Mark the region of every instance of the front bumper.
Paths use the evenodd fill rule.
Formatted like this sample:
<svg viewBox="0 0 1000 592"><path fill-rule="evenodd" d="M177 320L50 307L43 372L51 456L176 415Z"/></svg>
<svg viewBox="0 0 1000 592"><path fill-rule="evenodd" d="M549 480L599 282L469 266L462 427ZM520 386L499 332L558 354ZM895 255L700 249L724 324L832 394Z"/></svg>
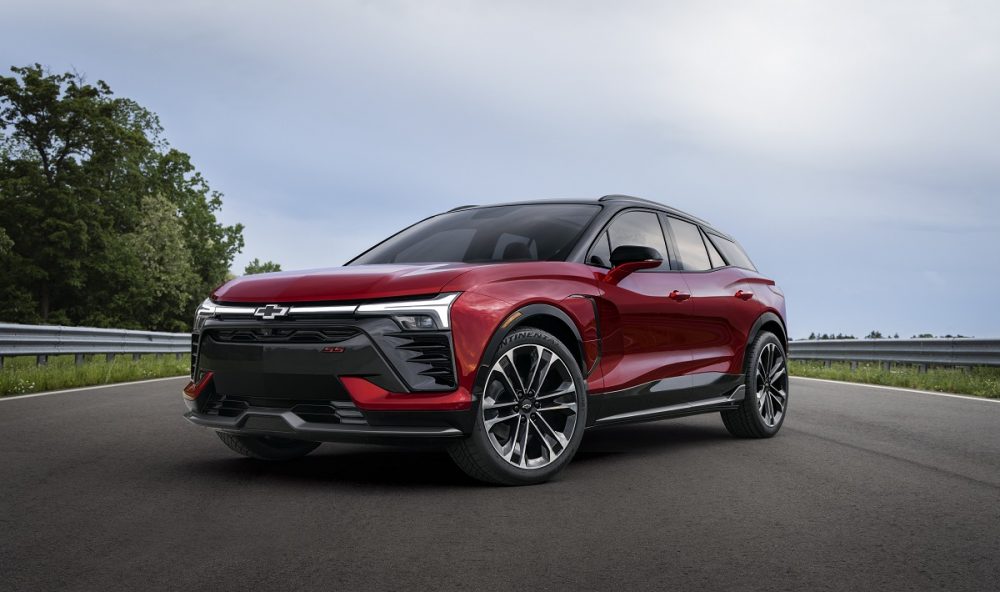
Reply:
<svg viewBox="0 0 1000 592"><path fill-rule="evenodd" d="M193 339L192 376L198 378L185 390L186 418L197 425L240 434L275 435L313 441L386 441L459 437L471 431L471 394L456 384L450 332L403 333L391 319L375 318L350 322L338 319L269 321L209 319Z"/></svg>
<svg viewBox="0 0 1000 592"><path fill-rule="evenodd" d="M399 425L334 424L305 421L293 411L278 408L252 408L235 417L224 417L205 415L190 411L184 417L196 425L239 434L279 436L310 441L388 443L400 441L425 440L462 437L464 433L460 428L447 425L449 418L439 418L441 426Z"/></svg>

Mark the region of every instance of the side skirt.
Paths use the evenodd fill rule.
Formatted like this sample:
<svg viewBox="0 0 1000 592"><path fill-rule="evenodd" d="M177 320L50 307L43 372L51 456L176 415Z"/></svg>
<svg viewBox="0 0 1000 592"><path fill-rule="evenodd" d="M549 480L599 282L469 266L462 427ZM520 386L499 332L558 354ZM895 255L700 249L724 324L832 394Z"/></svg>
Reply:
<svg viewBox="0 0 1000 592"><path fill-rule="evenodd" d="M746 395L742 375L712 374L708 375L694 375L692 382L682 387L673 387L678 379L669 379L654 382L617 392L591 395L589 401L590 407L596 411L591 427L657 420L733 409L737 408Z"/></svg>

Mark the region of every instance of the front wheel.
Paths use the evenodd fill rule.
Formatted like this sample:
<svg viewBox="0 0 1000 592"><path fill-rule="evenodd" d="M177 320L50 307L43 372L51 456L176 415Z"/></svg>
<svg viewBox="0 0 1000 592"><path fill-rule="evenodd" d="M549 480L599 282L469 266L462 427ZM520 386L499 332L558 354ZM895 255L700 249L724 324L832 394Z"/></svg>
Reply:
<svg viewBox="0 0 1000 592"><path fill-rule="evenodd" d="M507 485L525 485L546 482L567 465L580 445L587 416L586 384L580 369L564 344L547 332L532 328L517 329L504 339L491 366L479 404L473 434L448 448L451 458L470 476L486 482Z"/></svg>
<svg viewBox="0 0 1000 592"><path fill-rule="evenodd" d="M765 332L759 335L747 352L745 367L745 397L738 409L721 412L724 424L732 435L744 438L768 438L774 436L779 430L786 416L789 396L789 383L785 351L781 342L773 333Z"/></svg>
<svg viewBox="0 0 1000 592"><path fill-rule="evenodd" d="M217 431L219 438L232 450L242 455L259 460L272 461L283 461L292 460L303 457L318 447L321 443L290 439L272 436L260 436L240 435Z"/></svg>

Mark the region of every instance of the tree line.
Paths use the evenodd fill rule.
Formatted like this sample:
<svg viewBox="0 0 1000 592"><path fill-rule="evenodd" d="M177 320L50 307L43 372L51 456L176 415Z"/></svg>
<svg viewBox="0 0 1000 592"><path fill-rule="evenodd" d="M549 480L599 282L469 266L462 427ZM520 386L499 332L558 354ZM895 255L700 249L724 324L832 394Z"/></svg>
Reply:
<svg viewBox="0 0 1000 592"><path fill-rule="evenodd" d="M12 76L0 76L0 319L7 322L61 324L177 331L188 330L196 306L212 289L227 279L233 258L244 246L242 224L224 225L217 218L223 198L195 168L188 155L167 143L158 116L129 98L117 97L104 81L89 83L78 73L52 73L36 64L11 68ZM254 261L255 271L274 270L275 263Z"/></svg>
<svg viewBox="0 0 1000 592"><path fill-rule="evenodd" d="M823 333L819 334L814 332L809 335L808 340L821 340L858 339L853 335L847 335L840 333L834 334ZM918 334L912 335L911 339L944 338L969 338L968 336L947 334L949 335L938 336L928 333ZM900 339L898 332L893 335L883 335L882 331L874 330L864 337L866 339Z"/></svg>

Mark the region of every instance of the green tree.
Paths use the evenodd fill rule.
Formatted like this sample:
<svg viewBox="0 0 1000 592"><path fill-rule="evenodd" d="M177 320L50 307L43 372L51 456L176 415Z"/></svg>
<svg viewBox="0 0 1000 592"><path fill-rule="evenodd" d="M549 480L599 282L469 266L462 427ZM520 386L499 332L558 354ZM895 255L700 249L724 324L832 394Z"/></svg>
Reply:
<svg viewBox="0 0 1000 592"><path fill-rule="evenodd" d="M244 273L246 275L250 275L263 273L278 272L282 270L280 264L270 261L261 262L258 258L254 258L251 262L249 262L245 268Z"/></svg>
<svg viewBox="0 0 1000 592"><path fill-rule="evenodd" d="M128 311L124 319L109 321L118 326L136 325L135 320L140 319L152 326L171 331L185 331L190 321L177 318L177 311L187 310L192 295L202 289L202 282L195 272L190 249L187 247L185 230L182 221L177 217L175 205L164 197L145 197L142 202L140 223L133 231L122 236L119 250L127 260L120 267L124 272L134 274L136 270L142 270L139 274L122 278L122 289L116 293L113 310ZM84 324L101 324L102 318L84 319Z"/></svg>
<svg viewBox="0 0 1000 592"><path fill-rule="evenodd" d="M11 68L14 76L0 77L0 224L12 244L0 250L0 319L21 322L41 322L170 329L186 326L201 298L224 279L234 256L243 246L242 225L224 226L215 219L222 200L194 168L187 155L168 146L157 116L129 99L114 96L109 86L101 81L90 85L78 73L52 74L37 65Z"/></svg>

